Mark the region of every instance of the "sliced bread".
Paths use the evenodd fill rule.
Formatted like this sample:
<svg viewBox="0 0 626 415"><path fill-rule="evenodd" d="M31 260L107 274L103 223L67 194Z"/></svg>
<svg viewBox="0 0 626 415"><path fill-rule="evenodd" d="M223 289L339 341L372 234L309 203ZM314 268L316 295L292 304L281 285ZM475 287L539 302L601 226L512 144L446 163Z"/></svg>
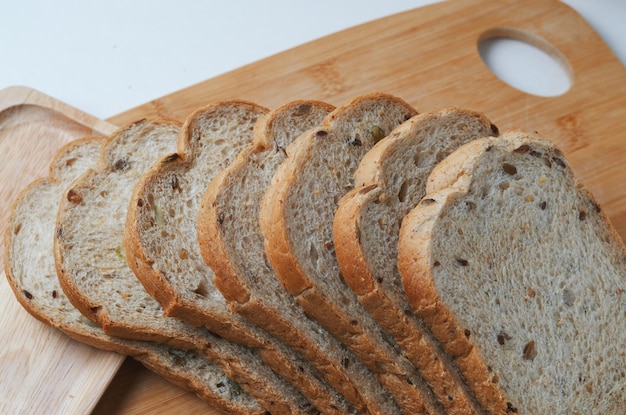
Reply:
<svg viewBox="0 0 626 415"><path fill-rule="evenodd" d="M50 177L37 180L28 186L16 199L5 235L5 274L17 299L29 313L39 320L62 331L74 339L101 349L133 356L147 367L174 383L193 391L213 407L235 414L263 414L264 410L233 381L226 377L221 370L196 354L150 343L120 339L108 336L98 327L80 313L69 301L63 292L56 275L53 253L54 236L57 208L66 187L76 178L95 165L100 155L105 138L91 137L73 141L59 150L51 164Z"/></svg>
<svg viewBox="0 0 626 415"><path fill-rule="evenodd" d="M371 370L378 375L381 382L393 396L404 413L440 414L444 411L416 369L402 354L393 340L369 315L343 280L337 263L332 233L333 216L340 198L353 187L353 174L360 160L373 145L393 129L416 114L415 110L402 100L385 94L370 94L361 96L338 108L325 118L321 125L301 136L291 144L288 150L289 157L280 165L264 197L260 215L267 256L278 278L290 294L294 296L309 316L317 321L342 342Z"/></svg>
<svg viewBox="0 0 626 415"><path fill-rule="evenodd" d="M422 321L411 312L397 267L397 248L399 229L403 218L419 201L424 194L428 175L437 163L457 148L471 140L497 134L497 128L482 114L457 108L446 108L418 115L394 130L365 155L354 175L355 189L342 198L334 218L334 233L336 254L343 276L361 303L382 327L391 334L410 360L419 368L423 376L450 414L483 413L481 408L474 396L490 398L494 386L488 382L467 385L455 364L437 343ZM493 407L491 399L477 399L488 412L496 413L503 408ZM486 367L482 367L485 380L489 378Z"/></svg>
<svg viewBox="0 0 626 415"><path fill-rule="evenodd" d="M144 171L162 155L174 151L180 124L169 120L140 120L121 129L110 137L103 150L102 157L94 168L89 170L68 188L59 205L55 244L55 260L61 285L71 302L87 317L102 327L107 333L124 337L124 331L132 331L136 325L160 311L157 304L150 301L147 294L140 296L132 292L134 276L127 266L122 242L127 206L134 185ZM147 339L147 335L138 330L132 333L138 339ZM129 303L137 312L128 313Z"/></svg>
<svg viewBox="0 0 626 415"><path fill-rule="evenodd" d="M318 324L306 316L300 306L278 281L266 259L259 221L260 203L278 165L287 157L286 147L298 136L321 123L322 119L335 108L327 104L313 101L294 101L269 112L255 126L253 143L237 156L232 164L215 177L203 197L198 222L198 234L201 255L215 273L214 282L234 310L299 352L316 366L331 385L346 397L358 411L389 415L398 412L398 408L378 380L355 356Z"/></svg>
<svg viewBox="0 0 626 415"><path fill-rule="evenodd" d="M489 368L507 403L506 413L530 414L626 414L626 321L624 317L626 280L626 251L623 243L590 193L578 182L563 155L554 145L535 134L517 131L472 142L460 148L435 168L428 180L426 196L403 220L399 241L399 267L410 304L452 356L462 358L476 350L481 363Z"/></svg>
<svg viewBox="0 0 626 415"><path fill-rule="evenodd" d="M269 412L287 414L297 413L306 414L314 412L310 404L299 392L264 365L254 351L223 340L204 329L197 329L176 319L163 317L158 303L148 295L127 265L123 249L123 237L126 212L133 187L143 172L162 155L174 151L180 125L174 122L142 120L120 130L109 139L95 168L86 172L70 185L60 201L55 232L55 264L61 286L73 305L91 320L102 327L105 333L134 340L157 341L168 346L189 349L212 362Z"/></svg>
<svg viewBox="0 0 626 415"><path fill-rule="evenodd" d="M185 320L197 326L204 326L224 339L253 349L267 365L298 388L317 409L326 413L343 413L352 411L348 402L325 382L322 375L305 358L229 309L228 304L213 282L213 271L202 261L197 236L197 220L201 199L212 178L233 161L237 154L251 143L253 130L256 120L268 111L255 104L239 101L229 101L212 104L190 115L182 128L178 143L178 152L163 158L145 173L137 183L130 201L126 223L125 250L130 266L147 291L161 304L169 320ZM172 332L170 338L180 338L179 334Z"/></svg>

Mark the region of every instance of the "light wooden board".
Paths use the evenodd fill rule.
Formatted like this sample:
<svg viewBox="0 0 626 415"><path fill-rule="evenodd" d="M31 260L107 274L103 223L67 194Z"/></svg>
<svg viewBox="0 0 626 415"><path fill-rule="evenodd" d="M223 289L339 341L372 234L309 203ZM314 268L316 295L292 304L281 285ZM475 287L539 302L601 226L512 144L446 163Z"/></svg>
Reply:
<svg viewBox="0 0 626 415"><path fill-rule="evenodd" d="M122 356L97 350L74 341L57 331L35 320L18 304L3 273L0 279L0 336L2 343L0 350L0 414L75 414L84 413L94 407L123 360ZM92 134L109 134L116 128L112 124L102 121L28 88L15 87L0 91L0 152L5 159L0 165L1 188L0 192L3 202L0 212L3 233L12 203L19 191L34 179L48 174L48 166L57 150L64 144L75 138ZM4 252L3 237L0 246Z"/></svg>
<svg viewBox="0 0 626 415"><path fill-rule="evenodd" d="M194 108L214 100L232 98L248 99L269 107L275 107L288 100L305 97L321 99L337 105L359 94L377 90L399 95L422 112L448 105L462 106L485 112L502 130L514 127L536 130L555 141L563 150L583 181L592 189L622 235L626 235L626 201L620 189L624 177L620 169L626 157L619 150L626 147L624 112L626 105L626 73L624 67L590 26L570 7L560 2L543 0L513 1L464 0L445 2L410 11L369 23L320 39L158 99L113 117L111 121L120 124L150 113L183 118ZM558 97L545 98L529 95L509 86L495 76L483 62L477 50L479 40L499 35L513 37L535 44L565 63L573 81L570 91Z"/></svg>
<svg viewBox="0 0 626 415"><path fill-rule="evenodd" d="M148 116L159 115L182 119L199 106L216 100L234 98L247 99L272 108L295 98L317 98L338 105L361 93L382 91L399 95L422 112L449 105L468 107L486 113L502 130L517 127L538 131L558 144L565 153L577 174L594 194L622 237L626 237L626 188L622 184L626 177L623 167L626 163L626 70L587 23L569 7L556 1L536 0L521 1L465 0L446 2L410 11L359 26L276 55L145 104L111 118L110 122L120 125ZM542 48L564 63L572 77L572 86L568 92L558 97L545 98L528 95L509 86L497 78L482 62L477 47L479 40L498 35L506 35L527 41ZM194 396L170 386L127 361L101 399L94 413L160 414L183 409L190 414L203 413L206 409ZM20 153L28 159L44 154L46 161L58 146L52 140L38 143L34 150ZM7 201L16 191L21 170L12 170L11 176L3 176L4 195ZM35 359L29 353L31 346L12 346L14 359ZM50 378L41 378L39 383L29 383L28 388L41 389L55 381ZM44 171L24 169L31 178ZM11 319L22 310L11 309ZM14 151L12 142L3 153ZM0 329L8 323L3 316ZM111 378L101 377L102 385ZM24 328L35 323L24 321ZM14 350L24 351L26 357Z"/></svg>

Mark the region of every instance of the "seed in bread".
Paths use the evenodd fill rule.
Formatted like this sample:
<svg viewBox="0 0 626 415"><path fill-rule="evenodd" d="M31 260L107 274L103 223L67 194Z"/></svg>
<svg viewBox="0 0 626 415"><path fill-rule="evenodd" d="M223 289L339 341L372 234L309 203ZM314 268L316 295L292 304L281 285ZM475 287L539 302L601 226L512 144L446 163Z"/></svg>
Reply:
<svg viewBox="0 0 626 415"><path fill-rule="evenodd" d="M626 412L625 353L626 347L623 292L626 272L624 245L592 196L576 179L563 154L551 143L534 133L511 131L499 137L478 140L461 147L436 167L429 178L426 197L404 218L399 239L399 267L412 308L424 321L452 356L463 356L475 350L507 398L507 411L521 414L580 413L622 414Z"/></svg>
<svg viewBox="0 0 626 415"><path fill-rule="evenodd" d="M356 188L341 199L334 220L334 233L337 257L345 281L353 289L361 303L384 329L391 334L410 360L415 364L449 413L482 413L481 405L490 413L505 408L500 401L494 399L494 386L488 382L489 377L486 366L479 375L476 364L465 374L443 351L419 318L411 312L397 267L397 244L400 225L404 216L424 195L427 177L436 164L457 148L471 140L498 133L497 128L482 114L464 109L450 107L417 115L399 126L365 155L354 175Z"/></svg>

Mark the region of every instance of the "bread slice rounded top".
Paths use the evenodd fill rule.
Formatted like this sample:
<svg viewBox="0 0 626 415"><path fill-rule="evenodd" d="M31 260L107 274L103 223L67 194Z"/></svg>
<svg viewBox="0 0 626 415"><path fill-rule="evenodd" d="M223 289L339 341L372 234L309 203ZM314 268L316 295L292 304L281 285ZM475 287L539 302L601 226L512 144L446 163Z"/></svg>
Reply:
<svg viewBox="0 0 626 415"><path fill-rule="evenodd" d="M399 242L399 268L411 306L453 356L466 354L475 348L508 399L507 412L523 414L552 413L624 413L626 409L624 370L625 338L624 297L626 266L624 245L592 196L576 179L564 156L553 144L534 133L510 131L497 138L486 138L466 144L438 165L429 178L426 195L403 221Z"/></svg>
<svg viewBox="0 0 626 415"><path fill-rule="evenodd" d="M57 207L64 192L71 182L96 164L100 157L102 148L106 141L105 137L87 137L69 142L59 150L51 164L49 177L36 180L21 192L14 204L5 236L5 260L6 276L17 299L30 314L48 325L58 329L74 339L100 349L132 356L150 369L172 382L194 392L213 407L236 414L264 414L264 409L218 368L205 359L192 352L173 349L152 343L122 339L106 335L103 330L81 314L70 302L64 293L57 278L53 254L54 237Z"/></svg>
<svg viewBox="0 0 626 415"><path fill-rule="evenodd" d="M241 101L229 101L212 104L191 114L182 129L177 145L177 152L164 157L143 175L135 187L129 206L124 240L129 264L145 288L162 306L166 315L180 318L198 325L205 325L218 334L225 331L233 324L233 316L220 292L213 284L213 271L202 261L197 236L197 221L201 198L213 177L232 162L238 153L251 143L253 125L268 110L253 103ZM250 343L256 342L251 338Z"/></svg>
<svg viewBox="0 0 626 415"><path fill-rule="evenodd" d="M295 140L288 148L289 157L279 167L264 197L261 210L261 227L265 241L266 254L277 276L289 293L293 295L310 317L316 320L344 344L371 370L378 374L381 382L394 397L403 412L441 413L441 407L415 368L396 348L394 343L359 303L354 294L344 282L335 257L332 230L333 216L340 198L353 187L353 174L361 159L370 148L396 127L416 114L415 110L405 102L388 94L374 93L358 97L333 111L319 126Z"/></svg>
<svg viewBox="0 0 626 415"><path fill-rule="evenodd" d="M262 274L270 272L262 245L263 241L259 223L259 214L261 200L278 165L288 157L286 150L293 140L308 130L319 125L326 115L335 109L330 104L314 101L294 101L271 111L259 119L254 129L253 142L239 154L232 164L218 174L211 182L202 199L198 221L199 240L201 253L205 261L215 273L214 282L228 301L240 303L248 302L258 290L268 291L269 296L274 294L272 289L266 289L265 281L269 277L257 278L244 274ZM257 249L260 237L261 252ZM231 247L235 243L243 246Z"/></svg>
<svg viewBox="0 0 626 415"><path fill-rule="evenodd" d="M122 335L127 329L148 316L160 314L160 308L145 292L137 291L133 285L135 277L127 265L123 245L125 217L132 190L139 177L162 155L174 150L181 124L170 120L140 120L121 129L110 137L96 166L79 177L66 191L59 204L55 240L55 261L61 286L72 303L88 318L113 335ZM137 312L128 313L129 308Z"/></svg>
<svg viewBox="0 0 626 415"><path fill-rule="evenodd" d="M316 367L328 382L348 400L358 412L367 411L372 414L397 414L398 409L373 373L363 366L355 356L318 324L306 317L302 309L280 284L266 258L259 222L260 203L278 165L287 157L286 147L298 136L319 124L335 108L323 102L298 100L284 105L265 114L255 126L253 143L239 154L233 163L215 177L203 197L198 220L198 233L201 253L205 261L215 272L214 279L216 285L230 303L233 310L264 329L300 353Z"/></svg>
<svg viewBox="0 0 626 415"><path fill-rule="evenodd" d="M73 182L64 194L59 205L55 235L55 265L62 288L74 306L103 329L106 334L133 340L153 341L173 347L193 350L216 365L267 410L273 413L289 414L294 413L309 414L314 410L309 401L290 384L270 370L261 360L256 352L226 341L203 328L196 328L192 325L172 317L165 317L158 302L147 293L127 264L123 244L126 214L132 191L140 176L163 155L174 152L181 123L168 120L141 120L125 127L110 137L95 168L86 172ZM262 381L265 386L262 390L257 385Z"/></svg>
<svg viewBox="0 0 626 415"><path fill-rule="evenodd" d="M344 399L324 381L322 376L309 362L296 352L231 310L228 303L214 284L212 269L202 260L197 233L197 223L201 199L211 180L232 162L239 153L251 143L254 125L268 110L256 104L239 100L212 103L190 114L181 129L177 144L177 152L164 156L139 179L130 198L126 220L124 243L128 264L145 289L161 306L168 319L177 321L179 331L183 321L192 325L205 328L229 342L254 349L265 364L301 391L311 404L330 413L337 411L348 411L349 406ZM181 335L173 329L168 336L169 340L180 340ZM163 330L154 330L158 334L167 334Z"/></svg>
<svg viewBox="0 0 626 415"><path fill-rule="evenodd" d="M35 180L20 193L14 202L5 235L5 274L18 301L31 315L48 325L72 332L77 331L76 335L88 337L96 330L91 322L82 316L65 296L59 284L54 263L53 250L57 207L64 190L74 179L95 166L100 157L102 147L106 139L102 137L85 137L65 145L57 152L50 166L49 176Z"/></svg>
<svg viewBox="0 0 626 415"><path fill-rule="evenodd" d="M427 177L435 166L455 149L472 140L498 134L497 128L483 114L465 109L450 107L417 115L399 126L365 155L354 175L356 187L342 198L335 214L333 231L336 254L343 276L362 304L381 326L391 334L409 358L421 371L424 377L449 413L482 413L482 407L491 412L507 408L495 399L497 388L487 381L489 376L486 366L480 374L474 364L468 373L463 373L442 349L422 321L411 312L397 267L397 247L400 225L404 217L425 194Z"/></svg>
<svg viewBox="0 0 626 415"><path fill-rule="evenodd" d="M319 262L335 263L331 226L336 205L342 195L354 187L353 174L363 156L375 143L383 138L395 127L415 115L416 111L406 103L394 97L376 93L359 97L340 107L323 120L322 125L299 137L288 148L289 157L280 165L264 198L261 210L261 228L264 235L267 255L280 281L292 295L297 296L318 284L325 287L329 292L333 291L334 278L323 278L317 268ZM320 240L329 247L319 252L316 243ZM299 224L306 221L309 225ZM338 265L334 271L338 274Z"/></svg>

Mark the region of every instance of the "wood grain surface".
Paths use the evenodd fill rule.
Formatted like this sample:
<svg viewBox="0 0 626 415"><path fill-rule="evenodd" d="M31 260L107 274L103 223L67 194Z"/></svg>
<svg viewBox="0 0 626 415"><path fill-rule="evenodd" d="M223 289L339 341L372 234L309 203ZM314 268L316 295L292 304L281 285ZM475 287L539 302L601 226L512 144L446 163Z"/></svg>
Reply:
<svg viewBox="0 0 626 415"><path fill-rule="evenodd" d="M626 70L591 27L571 8L557 1L465 0L445 2L378 20L317 40L155 100L110 118L111 124L122 125L147 116L162 115L182 120L196 108L213 101L232 98L247 99L268 107L275 107L293 99L316 98L338 105L359 94L376 91L388 92L402 97L422 112L450 105L466 107L483 112L503 130L517 127L539 132L559 145L582 181L594 194L622 237L626 237L626 174ZM46 173L46 163L62 142L94 128L94 120L67 121L57 109L53 118L47 110L27 108L14 98L14 106L0 114L0 144L5 155L10 153L11 167L2 169L3 200L11 200L20 188L33 178ZM479 55L478 44L481 40L499 36L511 37L531 43L549 53L562 64L571 78L572 87L565 93L555 97L540 97L527 94L507 85L490 71ZM126 361L117 375L101 378L101 390L113 379L93 412L97 414L163 414L183 411L188 414L216 413L193 396L166 383L131 361ZM44 331L45 340L28 335L1 352L0 363L11 369L2 381L3 392L9 382L22 382L5 400L18 396L38 399L45 395L30 392L60 382L50 376L24 382L20 364L6 362L35 360L32 342L48 343L53 334ZM45 131L53 124L56 137L27 143L16 143L23 134L2 133L16 116L24 122L34 116ZM12 301L3 290L1 332L4 337L10 321L25 313L17 305L7 306ZM49 360L39 359L44 367L59 364L59 354ZM91 408L86 402L79 411L66 410L62 413L86 413ZM118 368L119 358L108 363L111 374ZM24 318L20 325L26 327L40 324ZM17 151L16 146L29 149Z"/></svg>
<svg viewBox="0 0 626 415"><path fill-rule="evenodd" d="M113 123L122 123L148 115L164 115L182 119L195 108L212 101L231 98L247 99L271 108L293 99L316 98L338 105L359 94L375 91L383 91L400 96L421 112L451 105L471 108L486 113L502 130L517 127L537 131L556 142L564 151L577 173L594 192L622 236L626 235L626 204L621 193L615 191L624 179L621 168L625 157L620 150L626 145L626 134L622 132L626 94L626 73L623 66L594 30L570 7L557 1L467 0L444 2L402 13L352 28L292 49L150 102L110 118ZM571 88L563 95L548 98L530 95L509 86L491 72L479 55L478 42L492 37L509 37L525 41L542 49L562 63L572 82Z"/></svg>
<svg viewBox="0 0 626 415"><path fill-rule="evenodd" d="M2 344L0 351L0 364L2 375L0 379L0 414L75 414L84 413L96 405L109 382L116 373L124 358L118 355L101 351L74 341L31 317L19 304L13 295L3 271L0 280L0 337ZM1 188L0 192L3 203L0 209L1 226L4 233L12 203L21 189L36 178L47 175L53 156L62 145L76 138L97 133L110 134L115 128L112 124L102 121L28 88L15 87L0 91L0 150L5 160L0 165ZM4 238L1 238L0 245L4 253Z"/></svg>

